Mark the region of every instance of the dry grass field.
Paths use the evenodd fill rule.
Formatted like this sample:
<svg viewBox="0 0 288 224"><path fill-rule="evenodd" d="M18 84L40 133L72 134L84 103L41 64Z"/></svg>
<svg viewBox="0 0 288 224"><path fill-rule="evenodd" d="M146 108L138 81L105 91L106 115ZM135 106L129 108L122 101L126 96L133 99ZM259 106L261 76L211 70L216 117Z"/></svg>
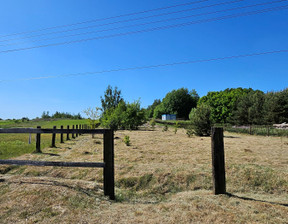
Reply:
<svg viewBox="0 0 288 224"><path fill-rule="evenodd" d="M163 133L162 127L156 127L155 131L144 128L138 131L116 131L115 136L115 159L116 201L111 201L103 196L102 183L102 170L87 168L31 167L19 166L0 166L0 223L288 223L288 138L254 136L225 133L225 148L227 189L228 195L212 195L211 139L207 137L194 137L188 138L184 129L178 129L177 133L171 128ZM93 138L89 135L83 135L74 140L69 141L63 144L58 144L56 148L47 148L43 150L43 154L27 154L16 158L23 159L60 161L102 161L102 152L103 142L100 135ZM129 135L131 146L126 146L123 141L125 135Z"/></svg>

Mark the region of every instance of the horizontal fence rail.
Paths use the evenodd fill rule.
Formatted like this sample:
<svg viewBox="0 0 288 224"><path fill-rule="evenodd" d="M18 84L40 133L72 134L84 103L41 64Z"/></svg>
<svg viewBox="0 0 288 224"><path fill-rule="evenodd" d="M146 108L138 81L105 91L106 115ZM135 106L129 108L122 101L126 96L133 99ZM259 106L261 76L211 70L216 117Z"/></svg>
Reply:
<svg viewBox="0 0 288 224"><path fill-rule="evenodd" d="M0 127L0 133L15 134L19 133L27 134L31 133L32 134L51 134L56 133L54 134L68 133L73 134L71 133L77 134L75 133L82 134L105 134L110 129L49 129L31 128L19 128L1 129Z"/></svg>
<svg viewBox="0 0 288 224"><path fill-rule="evenodd" d="M84 162L65 162L47 161L39 161L21 160L0 160L0 164L15 165L22 165L41 166L52 166L71 167L91 167L91 168L95 167L104 168L106 164L102 163Z"/></svg>
<svg viewBox="0 0 288 224"><path fill-rule="evenodd" d="M103 163L95 162L73 162L51 161L42 161L20 160L0 160L0 165L19 165L42 166L50 166L73 167L80 167L103 168L103 179L104 195L108 195L111 200L115 200L115 192L114 169L114 135L113 130L107 129L82 129L82 125L78 126L76 124L76 130L74 124L71 130L67 124L67 129L63 129L63 125L60 129L56 129L56 125L51 129L43 129L39 126L36 128L20 128L0 129L0 134L36 134L36 153L42 153L40 148L41 138L41 134L52 134L52 142L51 147L55 147L55 142L56 134L61 134L61 143L64 143L63 134L67 134L66 140L70 140L69 134L72 134L72 138L78 137L78 135L87 134L103 134L103 155L104 159Z"/></svg>

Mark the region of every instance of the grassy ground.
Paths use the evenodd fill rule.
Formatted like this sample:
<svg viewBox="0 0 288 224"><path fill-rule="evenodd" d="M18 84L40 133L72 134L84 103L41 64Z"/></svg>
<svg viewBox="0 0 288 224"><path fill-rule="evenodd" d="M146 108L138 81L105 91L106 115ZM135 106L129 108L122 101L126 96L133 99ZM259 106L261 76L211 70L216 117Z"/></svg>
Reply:
<svg viewBox="0 0 288 224"><path fill-rule="evenodd" d="M211 138L192 137L188 138L183 129L179 129L175 135L173 129L163 132L163 127L156 127L155 131L150 130L128 131L117 131L115 135L115 158L116 202L109 201L103 194L102 187L102 170L100 169L9 166L0 166L0 223L117 223L288 223L288 138L272 137L251 136L232 133L225 133L225 145L227 188L229 194L216 196L212 195L211 164ZM28 154L20 156L19 159L47 160L56 161L102 161L102 155L103 139L99 136L93 140L90 135L85 135L64 144L57 144L57 148L46 148L43 154ZM126 146L123 140L127 134L130 138L130 146Z"/></svg>
<svg viewBox="0 0 288 224"><path fill-rule="evenodd" d="M37 135L33 134L31 136L31 144L29 144L29 134L0 134L0 159L6 159L21 155L27 153L31 153L35 151L35 146L36 142L35 137ZM0 128L24 127L35 128L40 125L43 128L53 128L53 126L60 128L62 124L66 128L69 124L70 128L74 125L84 124L88 124L88 120L36 120L22 122L18 120L13 121L13 120L8 121L0 121ZM50 147L52 139L51 134L41 134L41 148ZM60 142L60 136L58 135L55 142Z"/></svg>

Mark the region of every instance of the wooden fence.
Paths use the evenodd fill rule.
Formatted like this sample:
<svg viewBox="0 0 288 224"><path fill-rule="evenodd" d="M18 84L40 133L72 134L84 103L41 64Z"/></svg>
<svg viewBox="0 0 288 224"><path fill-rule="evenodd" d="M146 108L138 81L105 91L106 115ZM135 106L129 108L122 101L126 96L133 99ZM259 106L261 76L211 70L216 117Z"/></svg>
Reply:
<svg viewBox="0 0 288 224"><path fill-rule="evenodd" d="M51 146L55 147L56 134L60 134L61 143L63 143L64 139L63 135L67 133L66 140L70 140L70 134L74 138L79 135L86 134L103 134L104 144L104 148L103 163L89 162L71 162L45 161L11 160L0 160L0 164L20 165L43 166L50 166L73 167L80 167L103 168L103 174L104 184L103 182L104 190L104 194L108 196L111 200L115 200L115 192L114 169L114 134L113 130L107 129L89 129L89 127L80 125L81 126L76 125L76 126L73 125L71 130L69 126L65 130L62 125L60 129L56 129L56 125L51 129L42 129L39 125L36 129L34 128L20 128L0 129L0 134L7 133L5 134L14 133L21 133L36 134L36 152L41 153L40 142L41 144L41 134L52 134L52 142Z"/></svg>

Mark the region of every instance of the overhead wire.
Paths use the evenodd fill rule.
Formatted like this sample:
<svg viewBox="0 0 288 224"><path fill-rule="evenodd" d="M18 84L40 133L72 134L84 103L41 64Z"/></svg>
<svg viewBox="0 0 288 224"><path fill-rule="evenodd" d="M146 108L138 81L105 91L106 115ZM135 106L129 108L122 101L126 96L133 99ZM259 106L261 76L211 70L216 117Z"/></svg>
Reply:
<svg viewBox="0 0 288 224"><path fill-rule="evenodd" d="M142 17L135 18L124 20L116 21L108 23L94 25L90 26L82 27L66 30L57 31L48 33L44 33L36 35L23 37L19 38L8 39L0 40L0 42L4 42L23 39L28 39L36 37L50 35L54 34L70 32L85 29L90 29L92 28L105 26L112 25L120 23L124 23L134 21L164 16L173 14L191 11L207 8L224 5L227 4L231 4L243 1L245 0L234 0L232 1L222 2L220 3L198 7L176 11L165 13L158 14ZM288 1L286 0L276 0L278 1L267 2L269 3L257 4L258 5L263 5L277 3L285 1Z"/></svg>
<svg viewBox="0 0 288 224"><path fill-rule="evenodd" d="M179 4L167 6L141 11L124 14L108 17L105 18L95 19L85 21L74 23L63 25L54 26L45 28L28 31L26 31L15 33L5 35L1 35L0 38L10 36L25 34L30 33L38 32L47 30L60 28L72 26L80 25L82 24L95 22L118 18L122 17L138 15L139 14L149 13L150 12L164 10L183 6L196 4L206 2L212 0L198 0L200 1L195 1Z"/></svg>
<svg viewBox="0 0 288 224"><path fill-rule="evenodd" d="M277 50L261 52L258 52L243 54L228 56L220 57L205 59L192 60L176 62L162 64L150 65L134 67L121 68L98 71L89 72L75 73L61 75L47 76L43 76L27 78L18 79L4 80L0 80L0 83L8 82L23 81L37 80L44 79L57 78L61 78L75 76L83 76L97 74L116 72L127 71L138 70L155 68L171 66L188 64L201 63L208 62L225 60L241 58L257 56L272 54L281 53L288 53L288 49L280 49L282 50Z"/></svg>
<svg viewBox="0 0 288 224"><path fill-rule="evenodd" d="M279 1L273 1L262 3L249 5L220 10L207 12L180 17L174 18L170 18L162 20L155 21L138 24L134 24L125 26L111 28L107 29L99 30L88 32L75 34L69 35L61 36L50 38L46 38L42 39L32 40L28 42L19 42L7 44L4 44L0 45L1 46L7 46L16 45L34 42L44 41L57 39L77 36L97 33L111 31L127 28L129 28L141 26L158 23L165 22L173 21L177 20L184 19L201 16L208 15L236 10L244 9L254 7L266 5L280 2L287 1L288 0L283 0ZM229 2L229 3L234 3L240 1L238 0L236 1ZM228 2L224 2L227 4Z"/></svg>
<svg viewBox="0 0 288 224"><path fill-rule="evenodd" d="M238 13L224 16L207 19L198 20L179 24L168 25L146 29L140 30L121 33L111 34L113 35L100 36L83 39L61 42L49 44L40 45L29 47L11 49L0 51L0 53L8 53L33 49L53 46L57 46L76 43L85 42L95 40L110 38L124 36L141 33L150 32L154 31L167 29L192 25L202 23L218 21L228 19L240 17L245 16L254 15L267 12L276 11L287 9L288 9L288 5L284 5L284 6L275 7L259 10L242 13Z"/></svg>

